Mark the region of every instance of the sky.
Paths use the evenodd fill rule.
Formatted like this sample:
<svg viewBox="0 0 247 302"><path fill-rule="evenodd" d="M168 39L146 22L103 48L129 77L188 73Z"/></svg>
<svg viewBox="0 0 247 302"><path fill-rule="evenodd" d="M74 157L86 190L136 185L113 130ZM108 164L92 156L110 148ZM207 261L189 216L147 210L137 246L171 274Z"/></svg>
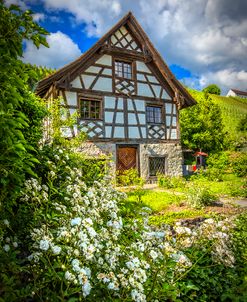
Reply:
<svg viewBox="0 0 247 302"><path fill-rule="evenodd" d="M41 47L37 49L28 41L25 46L23 61L52 68L59 68L72 61L78 57L88 49L121 18L129 11L133 13L155 46L178 79L187 86L200 90L212 83L219 85L223 95L231 88L247 91L247 0L4 0L8 5L12 3L17 4L24 9L31 9L34 14L34 20L51 33L47 38L50 48Z"/></svg>

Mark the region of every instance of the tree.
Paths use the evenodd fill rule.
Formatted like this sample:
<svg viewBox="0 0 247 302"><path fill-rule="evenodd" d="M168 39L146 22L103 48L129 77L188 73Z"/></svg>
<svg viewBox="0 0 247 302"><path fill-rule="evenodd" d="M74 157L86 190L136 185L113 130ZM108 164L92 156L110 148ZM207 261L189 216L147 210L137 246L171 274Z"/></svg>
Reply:
<svg viewBox="0 0 247 302"><path fill-rule="evenodd" d="M220 95L221 94L221 90L216 84L212 84L206 87L202 90L204 92L206 99L209 95L210 94Z"/></svg>
<svg viewBox="0 0 247 302"><path fill-rule="evenodd" d="M23 53L23 40L31 40L38 48L41 44L48 46L45 37L48 33L32 20L32 11L22 12L18 6L12 5L8 8L4 5L3 0L0 0L0 104L0 173L1 177L0 182L0 203L6 204L6 200L11 203L20 189L26 174L34 174L33 171L34 164L37 160L35 154L35 149L42 134L41 129L42 119L45 114L44 108L38 100L36 96L31 92L28 83L31 75L23 62L19 59Z"/></svg>
<svg viewBox="0 0 247 302"><path fill-rule="evenodd" d="M220 107L216 104L214 104L210 98L206 99L203 93L195 91L190 91L193 96L197 101L197 105L181 110L180 116L181 134L182 145L187 148L196 150L201 149L204 151L210 152L222 150L223 146L224 138L225 134L221 116L221 112Z"/></svg>

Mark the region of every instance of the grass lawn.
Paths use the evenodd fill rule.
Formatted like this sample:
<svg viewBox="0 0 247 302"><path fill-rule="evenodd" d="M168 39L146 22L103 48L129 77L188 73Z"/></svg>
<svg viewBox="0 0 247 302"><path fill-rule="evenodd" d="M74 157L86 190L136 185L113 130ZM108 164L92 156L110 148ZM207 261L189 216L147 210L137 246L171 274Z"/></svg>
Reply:
<svg viewBox="0 0 247 302"><path fill-rule="evenodd" d="M190 208L186 203L187 193L192 187L208 188L213 193L220 197L224 197L231 198L241 186L244 180L233 175L226 175L223 182L218 182L208 181L204 179L198 179L190 181L186 181L184 186L182 187L170 189L164 189L160 188L149 190L143 190L142 203L139 202L133 190L127 192L128 198L125 204L126 212L130 216L135 215L134 212L142 206L146 206L152 209L152 213L150 217L149 222L154 225L171 224L180 219L192 219L202 217L208 218L217 216L218 215L233 215L240 211L240 209L236 207L228 207L208 206L201 209Z"/></svg>

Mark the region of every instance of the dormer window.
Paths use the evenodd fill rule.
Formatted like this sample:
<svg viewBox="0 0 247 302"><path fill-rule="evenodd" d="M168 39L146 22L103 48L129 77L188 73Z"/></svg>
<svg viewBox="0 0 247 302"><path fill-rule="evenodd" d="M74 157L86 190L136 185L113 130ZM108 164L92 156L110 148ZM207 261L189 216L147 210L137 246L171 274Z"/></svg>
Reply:
<svg viewBox="0 0 247 302"><path fill-rule="evenodd" d="M122 61L118 60L115 60L115 76L118 78L132 79L133 78L132 69L132 64L129 62Z"/></svg>

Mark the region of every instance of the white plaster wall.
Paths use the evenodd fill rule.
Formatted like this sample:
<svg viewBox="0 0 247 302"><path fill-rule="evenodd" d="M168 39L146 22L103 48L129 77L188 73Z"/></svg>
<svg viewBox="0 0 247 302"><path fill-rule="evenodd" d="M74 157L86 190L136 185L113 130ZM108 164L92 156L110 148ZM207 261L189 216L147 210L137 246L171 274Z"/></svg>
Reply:
<svg viewBox="0 0 247 302"><path fill-rule="evenodd" d="M99 77L93 88L93 90L97 90L102 91L112 92L112 79L110 78Z"/></svg>
<svg viewBox="0 0 247 302"><path fill-rule="evenodd" d="M172 99L168 93L167 93L165 89L163 89L162 96L163 99L173 100Z"/></svg>
<svg viewBox="0 0 247 302"><path fill-rule="evenodd" d="M76 77L71 83L72 87L77 88L82 88L81 83L79 77Z"/></svg>
<svg viewBox="0 0 247 302"><path fill-rule="evenodd" d="M101 69L101 67L91 66L89 68L84 71L87 72L98 73Z"/></svg>
<svg viewBox="0 0 247 302"><path fill-rule="evenodd" d="M148 84L141 83L137 83L137 95L150 97L154 97L152 92L148 85Z"/></svg>
<svg viewBox="0 0 247 302"><path fill-rule="evenodd" d="M168 103L165 104L165 109L167 114L171 114L172 110L172 104Z"/></svg>
<svg viewBox="0 0 247 302"><path fill-rule="evenodd" d="M103 55L101 58L96 61L97 64L101 64L109 66L112 66L112 57L109 55Z"/></svg>
<svg viewBox="0 0 247 302"><path fill-rule="evenodd" d="M145 102L141 100L134 100L136 107L138 111L145 111Z"/></svg>
<svg viewBox="0 0 247 302"><path fill-rule="evenodd" d="M114 132L114 137L117 138L124 138L125 137L124 128L125 127L115 127Z"/></svg>
<svg viewBox="0 0 247 302"><path fill-rule="evenodd" d="M135 139L136 137L136 139L140 138L140 136L139 132L138 127L128 127L129 134L129 138Z"/></svg>
<svg viewBox="0 0 247 302"><path fill-rule="evenodd" d="M136 65L137 71L141 71L144 72L152 74L150 73L152 73L148 67L147 68L146 64L140 61L136 61Z"/></svg>
<svg viewBox="0 0 247 302"><path fill-rule="evenodd" d="M70 92L66 91L65 93L67 100L69 106L77 106L77 94L74 92Z"/></svg>
<svg viewBox="0 0 247 302"><path fill-rule="evenodd" d="M116 123L119 123L124 124L124 114L119 112L116 114Z"/></svg>
<svg viewBox="0 0 247 302"><path fill-rule="evenodd" d="M136 115L133 113L129 113L128 116L128 124L137 124L137 122Z"/></svg>
<svg viewBox="0 0 247 302"><path fill-rule="evenodd" d="M86 75L82 74L81 77L82 75L83 82L86 89L88 89L94 80L96 76Z"/></svg>
<svg viewBox="0 0 247 302"><path fill-rule="evenodd" d="M104 105L107 110L107 108L111 109L114 109L115 107L115 97L105 96L105 98Z"/></svg>
<svg viewBox="0 0 247 302"><path fill-rule="evenodd" d="M111 122L113 121L113 119L114 113L112 112L105 112L105 122L108 122L106 123Z"/></svg>

